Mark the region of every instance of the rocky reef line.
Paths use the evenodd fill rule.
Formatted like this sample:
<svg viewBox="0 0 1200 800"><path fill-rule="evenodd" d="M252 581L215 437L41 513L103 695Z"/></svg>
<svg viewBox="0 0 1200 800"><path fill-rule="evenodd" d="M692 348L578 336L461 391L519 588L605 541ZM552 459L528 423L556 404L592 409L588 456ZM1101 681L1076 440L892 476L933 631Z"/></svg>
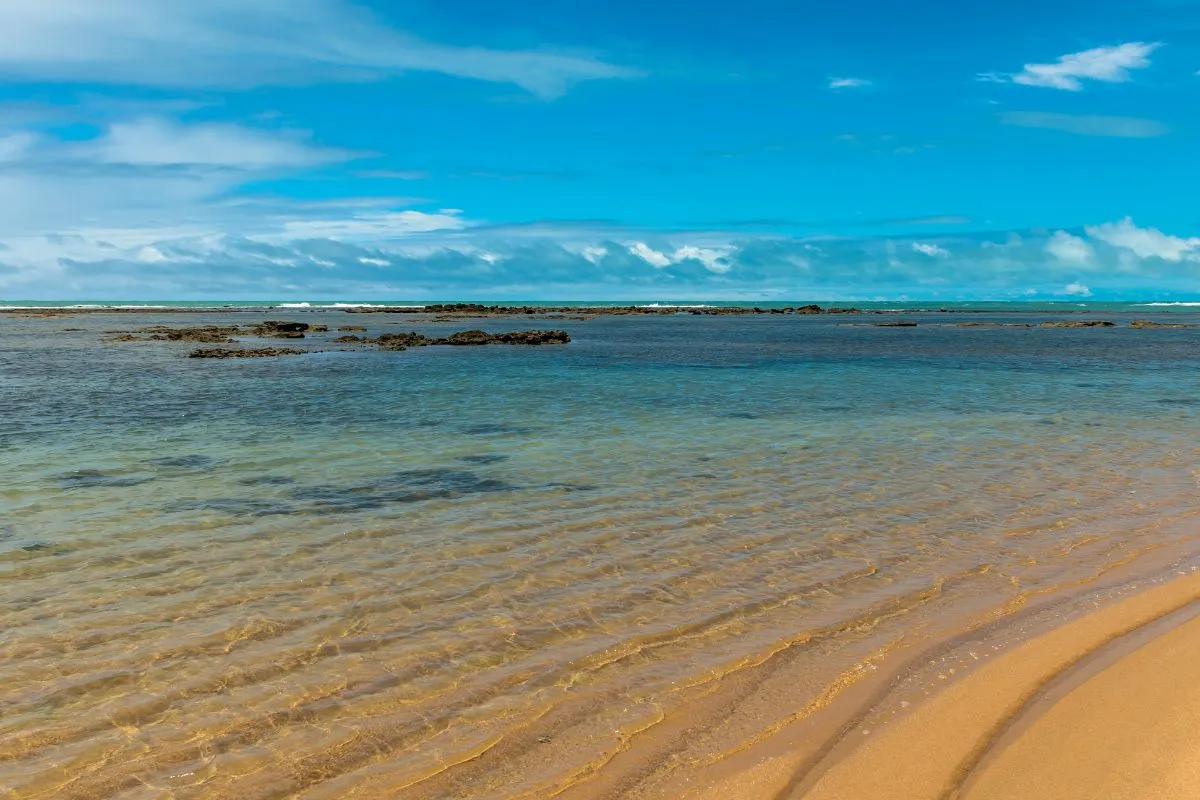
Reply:
<svg viewBox="0 0 1200 800"><path fill-rule="evenodd" d="M373 346L385 351L403 351L411 347L511 345L536 346L551 344L567 344L572 340L565 330L522 330L492 333L476 329L456 332L444 337L430 337L413 331L401 333L386 333L374 338L347 333L327 341L332 344L349 345L359 348ZM238 337L304 339L308 333L328 333L329 326L297 322L267 321L251 326L204 326L185 328L157 326L142 329L136 333L122 332L111 340L115 342L136 342L159 341L230 345L239 345ZM310 349L274 348L211 347L195 349L187 355L191 358L211 358L215 359L272 357L318 352ZM365 331L362 326L345 326L338 331Z"/></svg>

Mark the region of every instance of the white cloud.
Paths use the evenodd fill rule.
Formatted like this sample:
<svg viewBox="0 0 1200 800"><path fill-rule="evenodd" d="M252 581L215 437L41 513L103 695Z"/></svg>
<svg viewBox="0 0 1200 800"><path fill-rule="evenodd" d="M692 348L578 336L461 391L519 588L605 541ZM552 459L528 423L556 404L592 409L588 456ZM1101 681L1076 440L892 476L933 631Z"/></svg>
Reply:
<svg viewBox="0 0 1200 800"><path fill-rule="evenodd" d="M589 263L596 264L603 260L608 254L607 248L602 246L588 246L581 249L581 254Z"/></svg>
<svg viewBox="0 0 1200 800"><path fill-rule="evenodd" d="M112 125L104 136L79 148L83 153L102 163L150 166L201 165L247 169L308 166L347 160L354 155L343 150L319 146L303 140L296 134L282 134L225 123L208 123L186 124L159 118L144 118Z"/></svg>
<svg viewBox="0 0 1200 800"><path fill-rule="evenodd" d="M709 272L717 274L728 272L731 268L727 258L733 250L729 246L715 247L702 247L690 244L677 247L671 254L652 248L643 242L635 242L627 248L628 252L656 268L661 269L691 261L699 262ZM602 247L597 248L584 248L583 253L585 259L594 264L599 263L600 259L592 256L599 251L608 252Z"/></svg>
<svg viewBox="0 0 1200 800"><path fill-rule="evenodd" d="M1088 266L1094 262L1095 256L1094 248L1086 241L1065 231L1055 231L1045 246L1045 251L1061 263Z"/></svg>
<svg viewBox="0 0 1200 800"><path fill-rule="evenodd" d="M1024 127L1052 129L1081 135L1126 138L1152 138L1167 134L1170 130L1167 125L1157 120L1128 117L1083 115L1076 115L1048 112L1011 111L1000 114L1000 121L1004 124Z"/></svg>
<svg viewBox="0 0 1200 800"><path fill-rule="evenodd" d="M677 263L688 260L696 260L703 264L705 268L714 273L727 273L731 268L726 258L729 254L729 250L720 250L709 248L703 248L689 245L680 247L675 252L673 261Z"/></svg>
<svg viewBox="0 0 1200 800"><path fill-rule="evenodd" d="M912 251L932 257L947 257L951 255L949 251L937 244L912 242Z"/></svg>
<svg viewBox="0 0 1200 800"><path fill-rule="evenodd" d="M835 90L846 88L863 88L872 85L872 81L866 79L849 77L835 77L828 80L827 88Z"/></svg>
<svg viewBox="0 0 1200 800"><path fill-rule="evenodd" d="M660 269L671 265L672 259L664 253L656 250L650 247L644 242L636 242L628 248L630 253L640 258L650 265Z"/></svg>
<svg viewBox="0 0 1200 800"><path fill-rule="evenodd" d="M1007 77L1012 83L1072 91L1082 91L1084 80L1118 83L1130 80L1129 70L1145 68L1150 65L1149 55L1162 45L1154 42L1130 42L1114 46L1100 47L1061 56L1052 64L1026 64L1021 72ZM979 80L990 81L1003 80L998 73L984 73L979 76Z"/></svg>
<svg viewBox="0 0 1200 800"><path fill-rule="evenodd" d="M1128 217L1118 222L1086 227L1086 231L1089 237L1102 241L1112 246L1126 250L1143 259L1155 258L1170 262L1193 261L1200 261L1200 237L1183 238L1165 234L1154 228L1140 228Z"/></svg>
<svg viewBox="0 0 1200 800"><path fill-rule="evenodd" d="M103 123L100 134L91 139L66 141L25 129L0 136L0 237L69 231L78 227L129 229L163 226L214 224L218 220L242 216L250 225L277 212L306 218L321 212L318 204L299 214L307 203L280 198L236 198L231 195L248 182L347 160L359 154L314 143L304 133L211 122L187 123L154 115ZM374 198L368 207L374 211L387 204L405 206L413 203Z"/></svg>
<svg viewBox="0 0 1200 800"><path fill-rule="evenodd" d="M313 219L288 221L283 223L281 231L270 238L284 240L298 239L369 240L384 240L424 233L461 230L467 227L467 222L454 209L446 209L435 214L411 210L359 214L345 219Z"/></svg>
<svg viewBox="0 0 1200 800"><path fill-rule="evenodd" d="M1054 233L964 235L938 239L944 257L897 258L914 242L874 238L822 240L818 250L806 239L712 231L655 234L654 244L623 238L629 233L580 223L503 228L480 224L460 214L442 220L439 213L367 212L347 206L345 220L333 216L273 220L241 214L188 228L77 228L52 236L0 236L0 293L10 298L77 297L280 299L305 294L315 298L527 298L565 296L623 299L651 296L697 299L772 298L816 301L914 297L923 301L1038 296L1161 297L1195 293L1200 239L1181 239L1123 221L1088 229L1094 261L1083 284L1079 263L1060 260L1050 243L1070 241Z"/></svg>
<svg viewBox="0 0 1200 800"><path fill-rule="evenodd" d="M168 261L167 257L163 252L153 245L148 245L139 250L134 254L134 258L139 261L149 263L156 263Z"/></svg>
<svg viewBox="0 0 1200 800"><path fill-rule="evenodd" d="M30 132L22 131L0 136L0 163L17 161L31 149L36 140L36 136Z"/></svg>
<svg viewBox="0 0 1200 800"><path fill-rule="evenodd" d="M0 0L0 78L15 81L105 83L181 87L235 87L376 79L408 71L436 72L466 78L515 84L542 98L554 98L579 81L636 77L639 73L584 55L556 53L547 49L512 51L433 44L391 28L368 9L347 0L204 0L200 2L165 2L158 0Z"/></svg>
<svg viewBox="0 0 1200 800"><path fill-rule="evenodd" d="M424 180L429 177L429 173L421 170L364 170L356 173L357 177L380 179L386 179L410 181Z"/></svg>

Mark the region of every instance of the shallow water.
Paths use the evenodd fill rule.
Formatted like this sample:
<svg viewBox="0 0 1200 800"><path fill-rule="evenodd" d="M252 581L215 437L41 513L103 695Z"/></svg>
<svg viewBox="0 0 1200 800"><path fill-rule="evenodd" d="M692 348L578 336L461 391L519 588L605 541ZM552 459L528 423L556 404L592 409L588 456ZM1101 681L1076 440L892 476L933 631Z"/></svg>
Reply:
<svg viewBox="0 0 1200 800"><path fill-rule="evenodd" d="M366 350L247 361L190 361L184 342L105 343L106 332L155 325L229 324L229 314L0 317L0 788L25 798L472 797L541 796L590 774L634 736L667 717L678 697L783 651L810 659L811 685L794 686L780 714L802 707L873 648L940 615L1010 607L1032 594L1086 578L1176 536L1194 508L1200 456L1200 330L965 328L932 325L971 317L921 316L921 328L852 327L853 317L601 317L587 321L497 320L436 323L400 316L298 311L270 317L327 323L335 330L300 343L319 350L340 324L365 324L377 332L567 327L569 346ZM751 733L733 728L694 746L719 751ZM1015 313L980 316L986 322L1045 320ZM1200 314L1174 309L1163 321L1199 322Z"/></svg>

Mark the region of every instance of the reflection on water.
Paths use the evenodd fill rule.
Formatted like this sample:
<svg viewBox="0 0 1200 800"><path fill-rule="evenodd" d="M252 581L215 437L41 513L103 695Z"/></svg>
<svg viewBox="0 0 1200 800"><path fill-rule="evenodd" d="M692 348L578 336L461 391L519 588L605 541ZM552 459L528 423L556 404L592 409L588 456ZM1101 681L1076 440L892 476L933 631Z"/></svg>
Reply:
<svg viewBox="0 0 1200 800"><path fill-rule="evenodd" d="M279 360L207 362L185 359L186 343L101 343L103 332L163 321L122 315L0 320L0 773L0 788L23 798L497 797L542 794L588 776L630 740L719 683L729 693L744 681L747 715L715 715L680 753L639 766L648 772L730 747L763 726L820 706L837 682L937 615L1013 607L1036 591L1084 577L1175 535L1169 523L1193 509L1198 459L1198 330L847 327L828 317L607 318L542 324L571 330L568 347L325 352ZM368 335L414 328L414 320L370 315ZM748 686L780 685L769 707L754 708ZM344 315L305 313L335 330ZM189 315L185 324L220 323L221 316ZM421 331L442 335L454 325L422 323Z"/></svg>

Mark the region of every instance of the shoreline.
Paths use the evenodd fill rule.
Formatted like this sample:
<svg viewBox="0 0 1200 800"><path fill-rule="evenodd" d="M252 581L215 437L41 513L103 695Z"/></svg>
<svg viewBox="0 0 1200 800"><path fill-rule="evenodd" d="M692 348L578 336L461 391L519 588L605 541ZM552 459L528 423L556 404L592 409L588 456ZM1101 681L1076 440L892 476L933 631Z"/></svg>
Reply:
<svg viewBox="0 0 1200 800"><path fill-rule="evenodd" d="M1108 602L1094 599L1095 587L1046 603L1077 602L1089 608L997 646L973 631L901 652L892 671L847 688L829 719L806 717L722 761L676 779L643 796L687 800L899 800L1066 800L1077 797L1183 799L1200 795L1200 687L1193 686L1192 666L1200 660L1200 568L1192 554L1157 567L1153 575L1124 579ZM570 797L608 797L584 791ZM1011 629L1017 619L998 624Z"/></svg>

